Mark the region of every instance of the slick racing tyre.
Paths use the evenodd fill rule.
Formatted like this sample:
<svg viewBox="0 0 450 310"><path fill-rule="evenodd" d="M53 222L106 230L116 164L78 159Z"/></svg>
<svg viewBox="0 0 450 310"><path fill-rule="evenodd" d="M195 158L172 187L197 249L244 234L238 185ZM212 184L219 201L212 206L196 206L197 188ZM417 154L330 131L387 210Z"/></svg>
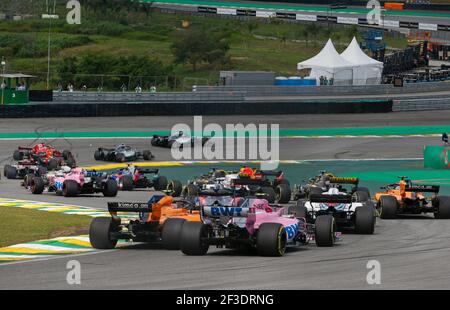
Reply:
<svg viewBox="0 0 450 310"><path fill-rule="evenodd" d="M336 223L334 217L330 215L321 215L316 218L315 225L315 239L317 247L331 247L334 245L335 241Z"/></svg>
<svg viewBox="0 0 450 310"><path fill-rule="evenodd" d="M352 200L355 202L367 202L370 198L370 197L366 191L362 191L358 190L353 193Z"/></svg>
<svg viewBox="0 0 450 310"><path fill-rule="evenodd" d="M57 169L59 164L57 159L53 158L51 159L50 159L47 165L48 170L53 171L51 170L55 170Z"/></svg>
<svg viewBox="0 0 450 310"><path fill-rule="evenodd" d="M371 197L369 189L366 187L357 187L357 191L363 192L367 192L366 193L369 198Z"/></svg>
<svg viewBox="0 0 450 310"><path fill-rule="evenodd" d="M277 186L275 190L276 195L276 199L277 203L281 203L281 204L290 202L291 196L291 189L289 185L290 184L283 183L278 185Z"/></svg>
<svg viewBox="0 0 450 310"><path fill-rule="evenodd" d="M94 154L94 159L97 160L103 160L103 155L101 151L100 150L96 150Z"/></svg>
<svg viewBox="0 0 450 310"><path fill-rule="evenodd" d="M6 171L12 166L10 165L5 165L4 168L3 175L5 178L7 174Z"/></svg>
<svg viewBox="0 0 450 310"><path fill-rule="evenodd" d="M143 153L143 159L146 160L151 160L153 157L152 153L150 153L152 152L148 150L144 150Z"/></svg>
<svg viewBox="0 0 450 310"><path fill-rule="evenodd" d="M190 222L188 221L183 224L182 229L180 241L180 247L182 252L187 255L205 255L209 248L209 243L205 240L207 236L207 227L201 222Z"/></svg>
<svg viewBox="0 0 450 310"><path fill-rule="evenodd" d="M179 218L168 218L164 223L161 236L164 249L169 250L180 250L180 238L182 231L182 227L186 220Z"/></svg>
<svg viewBox="0 0 450 310"><path fill-rule="evenodd" d="M72 158L71 154L66 160L66 165L71 168L73 168L76 166L76 162L75 160L73 156Z"/></svg>
<svg viewBox="0 0 450 310"><path fill-rule="evenodd" d="M318 187L310 187L308 191L308 196L313 195L319 195L323 193L323 192L322 188Z"/></svg>
<svg viewBox="0 0 450 310"><path fill-rule="evenodd" d="M271 187L263 187L262 189L261 187L261 192L265 194L266 196L267 201L270 203L275 203L276 198L276 194L274 189Z"/></svg>
<svg viewBox="0 0 450 310"><path fill-rule="evenodd" d="M257 234L257 251L260 256L270 256L274 257L283 256L286 250L287 236L286 231L283 225L278 223L264 223L259 226Z"/></svg>
<svg viewBox="0 0 450 310"><path fill-rule="evenodd" d="M124 163L126 160L126 158L124 154L118 153L120 154L116 154L116 161L120 163Z"/></svg>
<svg viewBox="0 0 450 310"><path fill-rule="evenodd" d="M374 213L374 208L371 206L360 206L362 207L357 207L355 213L355 233L360 234L374 234L375 222L376 219Z"/></svg>
<svg viewBox="0 0 450 310"><path fill-rule="evenodd" d="M23 152L19 151L20 150L15 150L13 154L13 159L17 161L19 161L23 160L24 156Z"/></svg>
<svg viewBox="0 0 450 310"><path fill-rule="evenodd" d="M167 189L168 185L168 181L166 177L164 176L159 176L155 182L154 187L154 189L158 191L162 191L166 189Z"/></svg>
<svg viewBox="0 0 450 310"><path fill-rule="evenodd" d="M151 141L151 145L154 146L158 146L158 142L157 144L158 139L156 138L152 138Z"/></svg>
<svg viewBox="0 0 450 310"><path fill-rule="evenodd" d="M23 184L26 187L30 187L34 178L35 178L35 175L30 173L29 173L24 177Z"/></svg>
<svg viewBox="0 0 450 310"><path fill-rule="evenodd" d="M65 197L73 197L77 196L79 190L78 186L79 187L77 182L73 180L65 180L63 184L63 193Z"/></svg>
<svg viewBox="0 0 450 310"><path fill-rule="evenodd" d="M167 188L167 189L172 197L178 197L181 195L183 187L181 182L177 180L171 180L168 185Z"/></svg>
<svg viewBox="0 0 450 310"><path fill-rule="evenodd" d="M31 182L30 187L32 194L42 194L45 188L44 181L41 177L34 177Z"/></svg>
<svg viewBox="0 0 450 310"><path fill-rule="evenodd" d="M67 161L70 157L74 157L73 156L71 152L72 151L67 150L63 150L62 154L63 158L63 159Z"/></svg>
<svg viewBox="0 0 450 310"><path fill-rule="evenodd" d="M98 217L93 219L90 225L89 235L90 242L93 248L100 249L114 249L118 241L117 239L112 239L110 236L112 231L114 231L114 223L110 217Z"/></svg>
<svg viewBox="0 0 450 310"><path fill-rule="evenodd" d="M450 197L448 196L437 196L438 204L436 212L434 214L435 218L440 219L450 219Z"/></svg>
<svg viewBox="0 0 450 310"><path fill-rule="evenodd" d="M104 184L103 191L102 191L104 196L107 197L116 197L118 192L118 186L116 181L111 179L108 179Z"/></svg>
<svg viewBox="0 0 450 310"><path fill-rule="evenodd" d="M397 211L398 207L398 203L396 198L392 196L381 196L380 200L379 201L380 209L381 211L380 218L385 219L392 219L396 218Z"/></svg>
<svg viewBox="0 0 450 310"><path fill-rule="evenodd" d="M197 196L198 192L198 190L196 186L192 184L189 184L185 186L182 192L182 197L184 198L193 197Z"/></svg>
<svg viewBox="0 0 450 310"><path fill-rule="evenodd" d="M126 175L119 180L119 182L121 190L126 191L132 191L134 188L134 184L132 176Z"/></svg>
<svg viewBox="0 0 450 310"><path fill-rule="evenodd" d="M12 166L5 166L5 175L7 179L16 179L18 175L18 169Z"/></svg>
<svg viewBox="0 0 450 310"><path fill-rule="evenodd" d="M308 215L308 211L306 207L304 205L304 200L298 200L295 206L290 206L287 213L295 215L296 218L304 218L306 219Z"/></svg>

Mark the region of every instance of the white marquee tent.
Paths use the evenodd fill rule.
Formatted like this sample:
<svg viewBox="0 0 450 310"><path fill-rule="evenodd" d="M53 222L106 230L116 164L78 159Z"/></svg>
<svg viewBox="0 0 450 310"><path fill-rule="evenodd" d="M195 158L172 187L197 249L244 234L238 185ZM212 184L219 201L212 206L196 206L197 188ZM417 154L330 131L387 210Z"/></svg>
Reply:
<svg viewBox="0 0 450 310"><path fill-rule="evenodd" d="M344 52L342 52L340 56L349 62L354 63L353 74L353 85L359 85L380 84L383 70L383 63L371 58L362 51L355 37L354 38Z"/></svg>
<svg viewBox="0 0 450 310"><path fill-rule="evenodd" d="M330 38L324 48L315 56L305 61L298 63L297 66L298 70L309 68L311 69L310 78L316 78L319 82L320 76L325 77L328 79L333 79L333 85L352 85L353 81L353 70L355 65L342 57L339 54L336 50Z"/></svg>

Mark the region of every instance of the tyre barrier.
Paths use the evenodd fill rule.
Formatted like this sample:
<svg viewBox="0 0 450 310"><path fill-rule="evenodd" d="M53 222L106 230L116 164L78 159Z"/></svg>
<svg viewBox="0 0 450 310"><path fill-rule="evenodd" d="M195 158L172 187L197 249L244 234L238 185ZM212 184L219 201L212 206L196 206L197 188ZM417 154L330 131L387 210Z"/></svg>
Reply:
<svg viewBox="0 0 450 310"><path fill-rule="evenodd" d="M40 103L25 105L5 105L0 110L0 118L26 118L49 117L97 117L120 116L142 116L197 115L256 115L279 114L308 114L353 113L381 113L392 112L392 100L344 100L342 101L305 101L299 102L293 101L283 102L275 101L253 102L249 101L241 102L159 102L147 103L143 102L133 103L110 102L106 103Z"/></svg>

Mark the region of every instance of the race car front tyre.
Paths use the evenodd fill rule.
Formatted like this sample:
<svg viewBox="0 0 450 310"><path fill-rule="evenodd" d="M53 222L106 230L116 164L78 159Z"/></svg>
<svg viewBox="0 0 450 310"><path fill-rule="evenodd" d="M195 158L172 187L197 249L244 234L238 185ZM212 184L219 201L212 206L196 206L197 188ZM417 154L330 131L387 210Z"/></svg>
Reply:
<svg viewBox="0 0 450 310"><path fill-rule="evenodd" d="M278 185L277 186L275 190L276 194L276 201L279 203L287 203L290 201L291 197L291 189L289 185L290 184L283 183Z"/></svg>
<svg viewBox="0 0 450 310"><path fill-rule="evenodd" d="M40 177L34 177L31 182L30 187L32 194L42 194L44 190L45 185L44 184L44 180Z"/></svg>
<svg viewBox="0 0 450 310"><path fill-rule="evenodd" d="M264 187L262 188L261 189L262 193L266 194L266 198L269 203L275 203L276 198L276 194L274 189L271 187Z"/></svg>
<svg viewBox="0 0 450 310"><path fill-rule="evenodd" d="M47 165L48 170L53 171L51 170L55 170L57 169L59 164L57 159L53 158L51 159L50 159Z"/></svg>
<svg viewBox="0 0 450 310"><path fill-rule="evenodd" d="M278 223L264 223L259 226L257 234L257 251L260 256L270 256L274 257L283 256L286 250L287 236L286 231L283 225Z"/></svg>
<svg viewBox="0 0 450 310"><path fill-rule="evenodd" d="M96 150L94 154L94 159L97 160L101 160L103 159L103 155L101 151L100 150Z"/></svg>
<svg viewBox="0 0 450 310"><path fill-rule="evenodd" d="M5 165L4 168L3 174L5 178L7 174L6 175L6 171L12 166L10 165Z"/></svg>
<svg viewBox="0 0 450 310"><path fill-rule="evenodd" d="M15 150L13 154L13 159L17 161L19 161L23 160L24 156L23 152L19 151L20 150Z"/></svg>
<svg viewBox="0 0 450 310"><path fill-rule="evenodd" d="M180 238L182 231L182 227L186 220L181 218L168 218L164 223L161 236L164 249L169 250L180 250Z"/></svg>
<svg viewBox="0 0 450 310"><path fill-rule="evenodd" d="M118 192L118 186L116 181L111 179L108 179L105 183L103 189L103 195L106 197L116 197Z"/></svg>
<svg viewBox="0 0 450 310"><path fill-rule="evenodd" d="M12 166L6 166L5 169L5 175L7 179L16 179L18 175L18 173L17 168L16 168Z"/></svg>
<svg viewBox="0 0 450 310"><path fill-rule="evenodd" d="M110 235L113 230L114 225L112 219L109 217L98 217L93 219L90 225L89 235L90 242L93 248L100 249L114 249L118 241L115 239L111 239Z"/></svg>
<svg viewBox="0 0 450 310"><path fill-rule="evenodd" d="M315 225L315 242L318 247L329 247L333 246L335 242L336 224L334 217L330 215L321 215L316 218Z"/></svg>
<svg viewBox="0 0 450 310"><path fill-rule="evenodd" d="M158 146L158 142L157 144L158 139L156 138L152 138L151 141L151 145L154 146Z"/></svg>
<svg viewBox="0 0 450 310"><path fill-rule="evenodd" d="M182 197L184 198L197 196L198 192L198 190L196 186L192 184L189 184L185 186L182 192Z"/></svg>
<svg viewBox="0 0 450 310"><path fill-rule="evenodd" d="M30 187L35 176L34 174L28 173L24 178L23 183L25 187Z"/></svg>
<svg viewBox="0 0 450 310"><path fill-rule="evenodd" d="M367 202L370 198L370 197L366 191L362 191L358 190L353 193L353 197L355 202Z"/></svg>
<svg viewBox="0 0 450 310"><path fill-rule="evenodd" d="M79 190L77 181L72 180L65 180L63 184L63 193L65 197L73 197L77 196Z"/></svg>
<svg viewBox="0 0 450 310"><path fill-rule="evenodd" d="M308 214L308 210L307 209L304 205L304 201L303 200L299 200L295 206L291 206L289 207L288 212L290 214L294 214L296 218L307 218Z"/></svg>
<svg viewBox="0 0 450 310"><path fill-rule="evenodd" d="M116 155L116 161L120 163L124 163L126 160L126 158L124 154L119 154L121 153L117 154Z"/></svg>
<svg viewBox="0 0 450 310"><path fill-rule="evenodd" d="M173 197L179 197L181 194L183 189L182 184L180 181L176 180L171 180L168 185L166 189L172 193L170 195Z"/></svg>
<svg viewBox="0 0 450 310"><path fill-rule="evenodd" d="M164 176L159 176L155 182L154 186L155 190L160 191L167 189L168 185L168 181L166 177Z"/></svg>
<svg viewBox="0 0 450 310"><path fill-rule="evenodd" d="M396 218L397 211L398 207L398 203L396 198L392 196L381 196L380 200L379 201L380 209L381 211L380 218L385 219L392 219Z"/></svg>
<svg viewBox="0 0 450 310"><path fill-rule="evenodd" d="M144 150L143 153L143 159L146 160L151 160L153 157L152 153L150 153L152 152L148 150Z"/></svg>
<svg viewBox="0 0 450 310"><path fill-rule="evenodd" d="M131 191L134 189L134 185L132 176L126 175L119 180L121 186L120 186L123 191Z"/></svg>
<svg viewBox="0 0 450 310"><path fill-rule="evenodd" d="M437 212L434 213L435 218L440 219L450 219L450 197L448 196L438 196L437 199L438 201Z"/></svg>
<svg viewBox="0 0 450 310"><path fill-rule="evenodd" d="M188 221L183 224L182 229L180 241L180 248L183 253L187 255L205 255L209 248L209 243L205 240L207 236L207 227L201 222L190 222Z"/></svg>
<svg viewBox="0 0 450 310"><path fill-rule="evenodd" d="M355 213L355 233L360 234L372 234L374 233L375 223L375 219L374 208L370 206L360 206L362 207L357 207Z"/></svg>

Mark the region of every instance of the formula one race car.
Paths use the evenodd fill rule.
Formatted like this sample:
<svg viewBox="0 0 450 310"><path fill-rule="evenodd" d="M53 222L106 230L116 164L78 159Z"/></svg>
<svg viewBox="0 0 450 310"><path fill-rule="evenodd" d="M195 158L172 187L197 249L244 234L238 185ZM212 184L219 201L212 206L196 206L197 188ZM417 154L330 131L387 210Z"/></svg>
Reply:
<svg viewBox="0 0 450 310"><path fill-rule="evenodd" d="M95 151L94 156L95 160L118 162L122 163L124 162L137 160L141 158L145 160L150 160L154 158L153 154L148 150L140 151L133 148L124 144L120 144L113 148L99 148Z"/></svg>
<svg viewBox="0 0 450 310"><path fill-rule="evenodd" d="M40 166L37 165L29 161L25 160L21 161L20 160L17 164L9 165L5 165L4 168L4 176L8 179L23 179L28 175L39 176L43 175L47 173L47 168Z"/></svg>
<svg viewBox="0 0 450 310"><path fill-rule="evenodd" d="M102 193L106 197L116 197L118 190L117 182L109 177L105 172L88 171L80 168L69 169L56 174L49 174L39 177L34 177L30 183L29 188L33 194L41 194L45 191L50 192L54 192L59 195L63 195L66 197L73 197L82 194L87 194Z"/></svg>
<svg viewBox="0 0 450 310"><path fill-rule="evenodd" d="M49 170L53 170L59 167L64 166L75 167L76 163L75 159L73 155L69 150L64 150L62 153L52 146L41 143L31 147L20 147L14 151L13 155L13 159L17 161L28 161L32 164L45 167Z"/></svg>
<svg viewBox="0 0 450 310"><path fill-rule="evenodd" d="M293 215L284 215L285 209L279 206L270 205L267 200L253 197L246 197L218 196L206 196L201 208L201 222L185 222L181 230L181 239L180 243L181 251L187 255L202 255L206 254L211 244L218 247L235 248L246 247L256 249L259 255L266 256L283 256L287 245L307 245L311 240L315 240L317 246L333 246L338 236L333 216L324 216L319 218L314 225L308 223L303 219L297 218Z"/></svg>
<svg viewBox="0 0 450 310"><path fill-rule="evenodd" d="M91 244L94 248L101 249L111 249L115 247L119 239L132 240L136 242L162 242L164 248L170 250L178 250L180 247L180 236L181 230L185 222L200 222L200 213L191 202L179 200L176 204L171 196L159 195L152 195L147 203L119 202L112 202L108 203L108 207L111 217L98 217L93 219L90 226L89 235ZM118 212L136 212L140 214L138 219L126 221L118 216Z"/></svg>
<svg viewBox="0 0 450 310"><path fill-rule="evenodd" d="M351 177L337 177L333 174L325 171L321 171L320 174L315 177L310 179L308 183L304 185L297 185L294 187L293 196L294 200L304 199L309 197L309 195L315 195L320 194L329 190L330 188L335 187L336 184L342 185L343 184L351 184L355 185L348 191L353 194L357 192L360 200L366 200L370 199L370 192L368 188L359 186L359 179Z"/></svg>
<svg viewBox="0 0 450 310"><path fill-rule="evenodd" d="M384 219L393 219L399 214L410 214L433 213L435 218L440 219L450 219L450 197L446 196L438 195L440 188L439 186L414 184L405 176L401 176L399 183L391 184L384 188L386 192L380 192L375 195L375 199L378 207L381 213L380 217ZM426 197L423 193L433 193L433 197Z"/></svg>
<svg viewBox="0 0 450 310"><path fill-rule="evenodd" d="M192 137L185 135L181 130L178 134L170 136L162 136L154 135L151 140L151 145L153 146L170 148L176 143L177 147L182 147L185 145L189 145L193 147L198 143L203 147L210 138L211 137Z"/></svg>
<svg viewBox="0 0 450 310"><path fill-rule="evenodd" d="M125 168L119 169L110 177L118 182L119 189L126 191L130 191L136 188L152 188L157 191L170 191L173 197L177 197L181 195L182 189L182 183L177 180L168 180L165 176L159 175L159 169L151 169L130 165Z"/></svg>
<svg viewBox="0 0 450 310"><path fill-rule="evenodd" d="M321 216L326 216L330 215L334 217L338 228L353 229L355 233L364 234L373 234L376 220L376 211L371 200L360 198L367 198L358 196L358 192L352 193L341 191L340 187L331 188L326 192L319 194L310 194L308 199L302 199L298 200L297 205L289 207L289 212L294 214L298 217L305 218L307 222L312 223L316 222Z"/></svg>

